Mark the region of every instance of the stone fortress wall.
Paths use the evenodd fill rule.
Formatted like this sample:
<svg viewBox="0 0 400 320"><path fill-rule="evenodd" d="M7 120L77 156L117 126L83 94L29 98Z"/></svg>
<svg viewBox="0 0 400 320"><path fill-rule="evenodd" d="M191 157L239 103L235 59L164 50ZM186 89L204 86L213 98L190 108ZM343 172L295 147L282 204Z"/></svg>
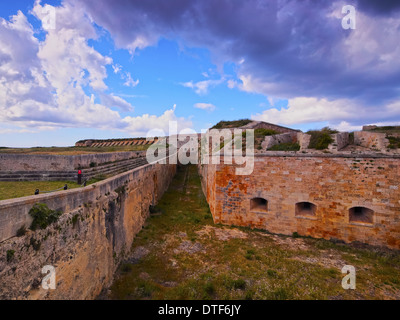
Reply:
<svg viewBox="0 0 400 320"><path fill-rule="evenodd" d="M76 170L79 168L89 168L91 163L95 163L97 165L141 157L145 156L146 152L144 151L131 151L127 152L118 152L98 153L74 155L50 155L42 154L38 155L34 154L0 154L0 172L23 171L61 171Z"/></svg>
<svg viewBox="0 0 400 320"><path fill-rule="evenodd" d="M300 152L270 152L254 156L254 172L249 175L235 175L235 165L223 164L223 158L220 165L199 165L199 170L202 180L203 191L208 201L215 223L264 229L274 233L291 235L296 231L299 235L330 239L338 239L347 242L356 241L400 250L400 155L367 154L304 154Z"/></svg>
<svg viewBox="0 0 400 320"><path fill-rule="evenodd" d="M146 151L133 151L131 152L119 152L99 153L75 155L46 155L24 154L0 154L0 181L37 181L41 180L48 181L77 181L78 168L82 170L83 179L89 179L97 175L104 174L115 173L129 170L146 163L145 159Z"/></svg>
<svg viewBox="0 0 400 320"><path fill-rule="evenodd" d="M152 139L140 138L135 138L117 139L95 140L97 139L89 140L81 140L75 143L75 147L99 147L122 146L131 146L150 145L158 141L157 137Z"/></svg>
<svg viewBox="0 0 400 320"><path fill-rule="evenodd" d="M215 222L219 223L263 229L275 233L290 235L295 232L300 235L329 239L337 239L347 242L357 241L396 249L400 249L400 149L390 149L386 133L366 131L378 127L367 126L361 131L354 132L353 142L348 132L340 132L331 135L333 142L324 150L309 149L311 135L297 130L286 130L278 131L276 125L254 121L243 127L255 128L260 127L271 129L281 133L266 137L261 145L262 149L256 151L254 159L254 169L251 175L235 175L236 164L223 164L223 157L220 164L198 165L203 191L209 204ZM266 151L276 144L297 142L301 146L298 152ZM400 134L390 134L396 136Z"/></svg>
<svg viewBox="0 0 400 320"><path fill-rule="evenodd" d="M135 169L83 188L36 196L0 201L0 299L95 299L103 288L110 286L118 264L129 254L135 236L142 228L149 213L149 205L155 205L167 188L176 171L176 165L148 164ZM25 235L17 237L17 230L23 226L29 227L32 221L28 211L37 203L46 203L51 210L61 210L63 213L57 222L42 230L32 231L28 229ZM56 290L44 290L41 286L41 281L45 275L40 272L45 265L53 265L56 271Z"/></svg>

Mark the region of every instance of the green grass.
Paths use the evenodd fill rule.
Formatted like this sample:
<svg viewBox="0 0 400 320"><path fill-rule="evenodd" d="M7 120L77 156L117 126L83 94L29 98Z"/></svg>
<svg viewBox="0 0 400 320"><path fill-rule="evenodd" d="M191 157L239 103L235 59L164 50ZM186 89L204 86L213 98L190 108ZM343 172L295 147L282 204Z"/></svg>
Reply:
<svg viewBox="0 0 400 320"><path fill-rule="evenodd" d="M82 187L75 182L69 181L10 181L0 181L0 201L3 200L17 198L34 195L37 188L40 192L58 190L56 189L63 188L67 184L69 190ZM88 185L98 182L107 178L107 176L98 176L93 178L87 182L87 186Z"/></svg>
<svg viewBox="0 0 400 320"><path fill-rule="evenodd" d="M252 120L246 119L240 119L242 120L228 121L221 121L219 122L210 129L216 129L233 128L237 128L248 124L252 122Z"/></svg>
<svg viewBox="0 0 400 320"><path fill-rule="evenodd" d="M43 191L49 191L61 188L67 183L69 189L76 188L80 186L76 183L68 181L16 181L8 182L0 181L0 200L2 200L27 196L34 195L36 189Z"/></svg>
<svg viewBox="0 0 400 320"><path fill-rule="evenodd" d="M146 248L149 253L134 263L123 262L117 273L108 298L115 299L270 299L380 299L386 298L400 299L400 253L388 250L382 251L368 247L360 247L311 238L283 236L274 237L265 231L244 228L232 228L214 224L209 207L201 190L200 180L195 166L180 167L176 176L157 206L163 213L159 215L152 215L134 241L133 250L140 246ZM218 240L213 232L202 236L196 232L207 228L226 228L244 232L248 238L232 238L226 241ZM344 290L341 286L342 276L341 272L342 264L353 264L357 271L357 290ZM178 250L185 243L200 246L201 250L194 252ZM288 244L293 242L301 244L301 248ZM337 260L341 260L337 267L330 265Z"/></svg>
<svg viewBox="0 0 400 320"><path fill-rule="evenodd" d="M297 143L279 143L281 144L277 144L268 149L268 151L299 151L300 149L300 145Z"/></svg>
<svg viewBox="0 0 400 320"><path fill-rule="evenodd" d="M390 134L391 133L400 133L400 126L381 126L383 127L378 127L371 130L368 131L370 131L384 133Z"/></svg>
<svg viewBox="0 0 400 320"><path fill-rule="evenodd" d="M330 129L329 127L326 127L320 130L311 130L306 133L311 135L311 137L309 147L311 149L323 150L328 148L329 144L333 143L334 141L332 137L331 138L331 134L338 133L338 131Z"/></svg>
<svg viewBox="0 0 400 320"><path fill-rule="evenodd" d="M388 148L393 149L395 149L400 148L400 137L388 136L387 137L389 141L389 143Z"/></svg>

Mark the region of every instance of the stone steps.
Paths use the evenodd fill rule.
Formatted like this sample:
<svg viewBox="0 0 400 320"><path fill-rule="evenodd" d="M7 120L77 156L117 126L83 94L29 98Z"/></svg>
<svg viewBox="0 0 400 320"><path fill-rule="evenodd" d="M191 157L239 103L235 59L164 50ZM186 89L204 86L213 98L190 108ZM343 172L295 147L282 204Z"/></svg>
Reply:
<svg viewBox="0 0 400 320"><path fill-rule="evenodd" d="M77 170L72 171L56 171L52 172L46 171L38 171L32 172L26 171L4 172L0 172L0 181L77 181ZM94 168L82 169L82 181L88 180L99 175L113 175L128 171L147 164L146 158L143 157L139 158L124 160L95 167Z"/></svg>
<svg viewBox="0 0 400 320"><path fill-rule="evenodd" d="M82 170L83 178L84 180L88 180L98 175L114 175L131 170L133 169L147 164L147 162L146 158L137 158L139 159L135 159L128 161L122 161L125 163L121 163L116 165L108 165L107 167L101 166L92 169L98 169L96 170L89 170L91 171Z"/></svg>

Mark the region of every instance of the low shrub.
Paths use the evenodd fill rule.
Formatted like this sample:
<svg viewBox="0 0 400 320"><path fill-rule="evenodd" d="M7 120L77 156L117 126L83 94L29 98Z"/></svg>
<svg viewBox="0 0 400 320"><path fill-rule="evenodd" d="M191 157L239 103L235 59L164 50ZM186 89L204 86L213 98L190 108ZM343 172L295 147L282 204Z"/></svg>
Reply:
<svg viewBox="0 0 400 320"><path fill-rule="evenodd" d="M300 145L297 143L280 143L282 144L277 144L268 149L268 150L273 151L299 151L300 149Z"/></svg>
<svg viewBox="0 0 400 320"><path fill-rule="evenodd" d="M329 144L333 143L334 141L332 137L331 138L331 134L338 133L338 131L330 129L329 127L326 127L320 130L311 130L306 133L311 135L311 137L309 147L310 149L314 149L321 150L328 148Z"/></svg>
<svg viewBox="0 0 400 320"><path fill-rule="evenodd" d="M24 236L26 233L26 228L24 224L22 227L17 230L16 236L19 237Z"/></svg>
<svg viewBox="0 0 400 320"><path fill-rule="evenodd" d="M246 119L240 119L242 120L228 121L221 121L219 122L210 129L216 129L233 128L237 128L248 124L252 122L252 120Z"/></svg>
<svg viewBox="0 0 400 320"><path fill-rule="evenodd" d="M7 250L6 256L7 258L7 262L11 261L14 256L15 252L14 250Z"/></svg>
<svg viewBox="0 0 400 320"><path fill-rule="evenodd" d="M57 221L61 215L63 213L62 212L49 209L47 205L42 203L37 203L30 209L29 214L33 219L30 229L34 231L38 229L43 229L47 228L47 226Z"/></svg>

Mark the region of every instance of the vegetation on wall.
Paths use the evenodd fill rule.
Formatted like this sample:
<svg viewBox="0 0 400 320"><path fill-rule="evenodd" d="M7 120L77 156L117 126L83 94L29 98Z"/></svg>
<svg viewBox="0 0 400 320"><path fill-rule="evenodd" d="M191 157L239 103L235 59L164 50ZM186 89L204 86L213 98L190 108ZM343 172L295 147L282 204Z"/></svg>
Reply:
<svg viewBox="0 0 400 320"><path fill-rule="evenodd" d="M388 136L387 135L387 140L388 138L390 145L389 143L388 148L393 149L395 149L400 148L400 137Z"/></svg>
<svg viewBox="0 0 400 320"><path fill-rule="evenodd" d="M260 128L256 129L255 128L254 133L255 137L261 137L270 136L278 134L278 132L274 130L270 129Z"/></svg>
<svg viewBox="0 0 400 320"><path fill-rule="evenodd" d="M61 215L63 213L62 212L49 209L47 205L42 203L37 203L30 209L29 214L33 219L30 229L34 231L38 229L43 229L47 228L47 226L57 221Z"/></svg>
<svg viewBox="0 0 400 320"><path fill-rule="evenodd" d="M270 151L298 151L300 150L300 146L296 141L295 143L291 142L292 143L283 143L277 144L268 149Z"/></svg>
<svg viewBox="0 0 400 320"><path fill-rule="evenodd" d="M311 135L311 137L309 147L310 149L314 149L321 150L328 148L329 144L334 142L333 137L332 139L331 134L339 133L338 132L338 131L330 129L329 127L326 127L320 130L311 130L306 133Z"/></svg>
<svg viewBox="0 0 400 320"><path fill-rule="evenodd" d="M6 255L7 262L11 261L14 256L15 252L14 250L7 250Z"/></svg>
<svg viewBox="0 0 400 320"><path fill-rule="evenodd" d="M210 129L216 129L233 128L237 128L248 124L252 122L252 120L246 119L239 119L241 120L229 121L221 121L219 122Z"/></svg>
<svg viewBox="0 0 400 320"><path fill-rule="evenodd" d="M370 130L368 130L368 131L384 133L390 134L391 133L400 133L400 126L380 126L382 127L377 127Z"/></svg>

